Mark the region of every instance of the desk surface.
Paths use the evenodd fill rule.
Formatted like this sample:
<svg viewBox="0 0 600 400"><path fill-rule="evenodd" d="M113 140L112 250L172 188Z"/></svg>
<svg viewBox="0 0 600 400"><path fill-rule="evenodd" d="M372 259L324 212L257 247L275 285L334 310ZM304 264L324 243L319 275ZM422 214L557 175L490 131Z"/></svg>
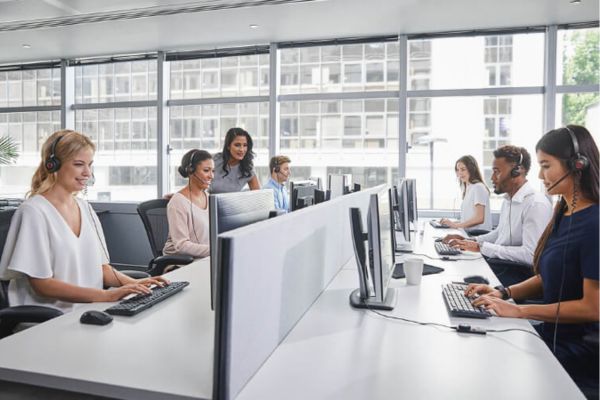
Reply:
<svg viewBox="0 0 600 400"><path fill-rule="evenodd" d="M166 275L172 281L186 280L191 283L182 292L133 317L115 316L111 324L104 326L83 325L78 322L82 311L93 309L103 310L111 304L101 303L80 305L72 312L4 339L0 341L0 380L4 380L119 398L136 399L161 399L210 398L212 394L214 325L214 313L210 310L209 263L205 258Z"/></svg>
<svg viewBox="0 0 600 400"><path fill-rule="evenodd" d="M443 327L425 326L384 318L369 311L352 309L348 303L349 293L359 284L353 259L338 275L239 395L236 400L263 399L387 399L395 393L403 398L416 399L455 398L471 399L480 398L502 399L511 398L576 399L584 397L543 342L529 333L517 331L484 335L460 334ZM520 328L534 331L526 320L493 317L484 321L449 317L441 292L441 285L471 274L480 274L488 277L493 284L497 280L483 259L472 253L461 257L477 259L451 262L425 259L427 263L445 267L443 274L423 276L421 286L407 286L404 279L392 280L391 286L397 289L395 309L387 314L421 321L453 325L465 323L490 329ZM425 237L416 235L415 252L437 257L430 236L441 233L426 225Z"/></svg>

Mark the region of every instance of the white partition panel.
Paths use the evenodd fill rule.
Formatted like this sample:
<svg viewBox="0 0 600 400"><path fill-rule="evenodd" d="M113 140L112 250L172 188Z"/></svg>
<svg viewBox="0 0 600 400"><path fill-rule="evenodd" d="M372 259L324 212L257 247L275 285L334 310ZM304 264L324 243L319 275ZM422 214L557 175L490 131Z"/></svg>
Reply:
<svg viewBox="0 0 600 400"><path fill-rule="evenodd" d="M219 289L216 313L215 372L214 399L233 399L279 344L331 281L342 266L354 255L351 239L349 217L349 207L359 207L365 216L370 195L381 190L381 186L351 194L279 217L235 230L220 235L219 253L222 261L219 267Z"/></svg>

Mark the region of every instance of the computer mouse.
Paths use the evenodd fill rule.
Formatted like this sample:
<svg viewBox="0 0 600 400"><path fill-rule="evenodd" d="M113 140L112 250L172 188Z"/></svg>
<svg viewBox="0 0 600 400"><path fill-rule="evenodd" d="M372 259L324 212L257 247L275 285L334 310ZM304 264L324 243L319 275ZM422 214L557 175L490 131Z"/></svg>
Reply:
<svg viewBox="0 0 600 400"><path fill-rule="evenodd" d="M463 281L469 283L488 284L489 284L489 280L486 278L482 276L478 275L470 275L472 276L467 276L463 278Z"/></svg>
<svg viewBox="0 0 600 400"><path fill-rule="evenodd" d="M441 237L437 237L439 238L435 238L434 241L435 242L442 242L443 240L443 238Z"/></svg>
<svg viewBox="0 0 600 400"><path fill-rule="evenodd" d="M112 322L113 318L111 315L105 312L97 310L91 310L83 313L80 318L80 322L83 324L101 325L105 325Z"/></svg>

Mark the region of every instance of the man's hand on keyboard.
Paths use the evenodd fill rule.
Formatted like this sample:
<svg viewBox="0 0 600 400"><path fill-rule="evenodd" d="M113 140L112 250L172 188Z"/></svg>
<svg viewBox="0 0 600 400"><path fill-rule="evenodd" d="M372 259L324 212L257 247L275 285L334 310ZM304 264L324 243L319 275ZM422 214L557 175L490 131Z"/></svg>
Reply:
<svg viewBox="0 0 600 400"><path fill-rule="evenodd" d="M521 307L517 305L488 294L479 297L471 303L475 306L483 306L487 310L494 313L498 316L504 317L523 318Z"/></svg>
<svg viewBox="0 0 600 400"><path fill-rule="evenodd" d="M464 240L464 237L460 235L456 234L448 234L450 235L446 235L442 240L443 243L450 244L449 242L452 240Z"/></svg>
<svg viewBox="0 0 600 400"><path fill-rule="evenodd" d="M479 252L480 250L479 244L477 242L470 240L466 240L452 239L454 240L449 240L448 243L451 247L457 248L463 251Z"/></svg>

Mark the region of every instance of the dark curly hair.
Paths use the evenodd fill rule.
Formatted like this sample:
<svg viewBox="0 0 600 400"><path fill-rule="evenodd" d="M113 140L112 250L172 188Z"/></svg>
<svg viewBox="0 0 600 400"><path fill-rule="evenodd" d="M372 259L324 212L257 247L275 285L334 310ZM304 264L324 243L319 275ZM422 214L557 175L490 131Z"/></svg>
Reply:
<svg viewBox="0 0 600 400"><path fill-rule="evenodd" d="M222 176L227 176L229 173L228 163L231 158L229 147L237 136L245 136L247 140L247 151L244 157L240 163L240 171L241 175L240 178L252 176L253 165L253 161L255 154L252 150L253 148L253 142L251 137L248 132L243 129L238 127L235 127L228 130L226 134L225 141L222 153L223 161L222 169L226 173Z"/></svg>

